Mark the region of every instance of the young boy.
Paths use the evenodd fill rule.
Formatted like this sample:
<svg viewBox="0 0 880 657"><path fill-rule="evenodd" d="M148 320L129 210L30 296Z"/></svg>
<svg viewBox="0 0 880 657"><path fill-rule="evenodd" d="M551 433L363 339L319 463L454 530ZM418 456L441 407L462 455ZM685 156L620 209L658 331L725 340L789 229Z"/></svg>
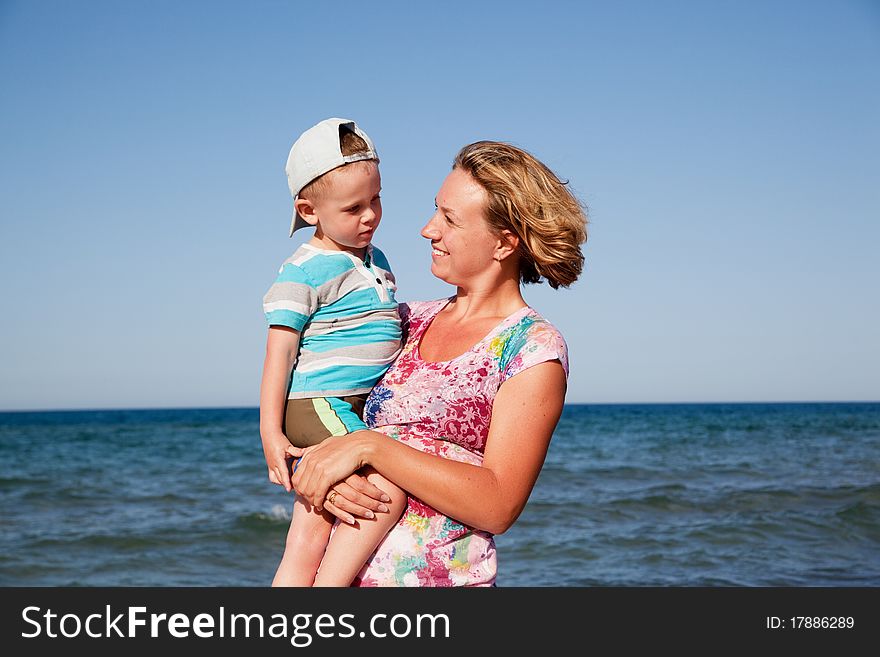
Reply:
<svg viewBox="0 0 880 657"><path fill-rule="evenodd" d="M290 444L304 448L332 435L342 435L366 427L361 418L365 397L398 355L401 345L401 326L394 294L396 287L386 257L370 243L381 218L379 159L372 141L353 121L335 118L322 121L302 134L290 150L286 170L295 208L289 236L302 227L315 226L314 236L283 263L276 280L264 297L263 306L269 327L260 398L260 432L270 480L290 490ZM355 524L340 523L330 537L335 517L325 510L317 512L296 495L285 550L272 586L348 586L389 529L396 523L405 508L406 494L372 470L366 479L388 495L387 510ZM332 504L336 495L331 491L326 504Z"/></svg>

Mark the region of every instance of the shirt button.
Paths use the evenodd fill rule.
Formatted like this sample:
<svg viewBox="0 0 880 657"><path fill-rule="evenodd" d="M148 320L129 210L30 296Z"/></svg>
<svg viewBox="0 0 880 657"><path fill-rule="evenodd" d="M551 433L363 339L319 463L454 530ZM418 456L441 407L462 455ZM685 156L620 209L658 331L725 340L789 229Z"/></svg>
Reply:
<svg viewBox="0 0 880 657"><path fill-rule="evenodd" d="M380 282L382 282L380 278L376 278L376 282L380 284L382 283Z"/></svg>

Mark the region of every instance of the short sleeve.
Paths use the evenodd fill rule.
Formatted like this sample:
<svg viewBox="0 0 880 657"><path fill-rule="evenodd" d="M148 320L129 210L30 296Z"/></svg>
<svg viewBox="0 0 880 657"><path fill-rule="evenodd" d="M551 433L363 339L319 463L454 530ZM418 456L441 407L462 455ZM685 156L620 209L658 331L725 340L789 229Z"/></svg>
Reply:
<svg viewBox="0 0 880 657"><path fill-rule="evenodd" d="M547 361L557 360L561 363L567 378L569 373L567 345L561 333L551 323L544 321L536 321L532 323L526 323L505 343L503 358L502 380L505 380L531 367Z"/></svg>
<svg viewBox="0 0 880 657"><path fill-rule="evenodd" d="M311 280L306 272L300 267L291 263L285 263L281 268L275 281L263 298L263 310L269 326L277 325L284 326L301 331L318 307L318 295L316 287Z"/></svg>
<svg viewBox="0 0 880 657"><path fill-rule="evenodd" d="M405 302L398 303L398 313L401 321L402 343L407 341L410 330L410 325L411 309L409 304Z"/></svg>

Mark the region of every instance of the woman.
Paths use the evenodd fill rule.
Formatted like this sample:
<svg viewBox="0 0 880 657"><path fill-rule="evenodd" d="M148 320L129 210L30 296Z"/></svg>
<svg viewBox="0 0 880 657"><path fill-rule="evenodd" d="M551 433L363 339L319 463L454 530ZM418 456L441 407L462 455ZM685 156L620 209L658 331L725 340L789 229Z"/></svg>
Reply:
<svg viewBox="0 0 880 657"><path fill-rule="evenodd" d="M364 501L340 481L367 465L409 492L408 508L359 573L355 586L491 586L495 584L496 562L493 535L507 531L524 508L544 461L549 442L563 408L568 368L566 342L556 329L523 301L520 285L546 279L553 288L570 286L581 273L583 262L580 246L586 239L586 216L574 195L545 165L523 150L504 143L483 141L463 147L435 200L436 211L420 234L432 243L432 274L457 288L454 297L432 302L417 302L401 308L408 335L401 355L368 397L364 418L373 431L359 431L295 453L300 459L291 483L296 490L319 509L325 507L341 518L348 514L368 517Z"/></svg>

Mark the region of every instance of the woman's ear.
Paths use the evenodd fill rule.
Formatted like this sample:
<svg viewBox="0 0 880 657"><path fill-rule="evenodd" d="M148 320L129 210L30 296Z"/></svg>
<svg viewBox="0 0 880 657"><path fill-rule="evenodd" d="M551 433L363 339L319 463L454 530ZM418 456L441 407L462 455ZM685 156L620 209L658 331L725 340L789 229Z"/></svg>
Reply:
<svg viewBox="0 0 880 657"><path fill-rule="evenodd" d="M313 226L317 224L318 218L313 204L309 200L302 198L297 198L294 203L294 207L297 213L307 223Z"/></svg>
<svg viewBox="0 0 880 657"><path fill-rule="evenodd" d="M518 251L519 243L519 237L511 231L507 230L502 230L499 236L498 241L493 258L497 261L501 261Z"/></svg>

